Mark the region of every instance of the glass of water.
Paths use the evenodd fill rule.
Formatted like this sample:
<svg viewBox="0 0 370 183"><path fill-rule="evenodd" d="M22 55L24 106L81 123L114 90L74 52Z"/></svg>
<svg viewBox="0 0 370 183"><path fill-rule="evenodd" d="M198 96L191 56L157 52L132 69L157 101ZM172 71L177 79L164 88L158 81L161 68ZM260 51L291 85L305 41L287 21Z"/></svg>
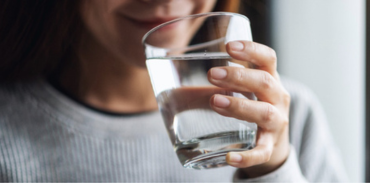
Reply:
<svg viewBox="0 0 370 183"><path fill-rule="evenodd" d="M250 25L248 18L239 14L224 12L209 13L192 15L173 20L160 25L150 30L143 38L143 43L145 47L146 63L160 111L175 151L183 167L193 169L208 169L227 165L225 158L227 153L231 151L243 151L251 149L255 146L257 128L256 124L220 115L210 108L210 98L215 94L219 94L247 98L255 100L253 93L239 93L214 86L208 82L207 73L211 68L220 66L241 67L248 66L244 63L230 57L226 51L225 45L230 41L243 40L252 40Z"/></svg>

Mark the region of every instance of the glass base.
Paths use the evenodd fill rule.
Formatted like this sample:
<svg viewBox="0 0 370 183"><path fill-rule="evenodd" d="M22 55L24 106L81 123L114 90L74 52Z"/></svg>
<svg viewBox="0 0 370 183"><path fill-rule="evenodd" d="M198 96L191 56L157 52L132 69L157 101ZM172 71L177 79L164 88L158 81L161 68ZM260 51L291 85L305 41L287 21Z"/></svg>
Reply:
<svg viewBox="0 0 370 183"><path fill-rule="evenodd" d="M202 156L204 157L199 156L193 159L188 160L183 166L185 167L183 168L194 169L199 169L197 170L204 169L208 169L221 167L229 165L226 162L226 154L228 153L219 153L213 155L207 154L206 156Z"/></svg>

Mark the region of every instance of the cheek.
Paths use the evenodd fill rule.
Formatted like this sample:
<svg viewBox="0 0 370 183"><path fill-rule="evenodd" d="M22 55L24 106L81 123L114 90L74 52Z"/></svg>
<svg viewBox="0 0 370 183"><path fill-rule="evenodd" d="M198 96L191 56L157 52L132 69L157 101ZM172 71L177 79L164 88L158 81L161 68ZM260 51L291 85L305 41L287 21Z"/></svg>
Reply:
<svg viewBox="0 0 370 183"><path fill-rule="evenodd" d="M192 14L194 14L210 12L212 11L216 3L216 0L192 0L192 2L194 5L194 9Z"/></svg>
<svg viewBox="0 0 370 183"><path fill-rule="evenodd" d="M120 16L117 12L117 7L122 7L126 1L118 0L90 0L83 3L81 14L83 22L89 35L90 41L88 41L96 54L103 53L120 60L132 60L138 57L142 60L143 51L141 43L141 38L145 32L136 30L130 26L128 22Z"/></svg>
<svg viewBox="0 0 370 183"><path fill-rule="evenodd" d="M114 27L113 23L108 10L108 1L94 0L88 0L90 1L85 1L82 5L81 16L84 24L87 31L91 36L94 39L98 42L103 42L107 39L107 35L111 35Z"/></svg>

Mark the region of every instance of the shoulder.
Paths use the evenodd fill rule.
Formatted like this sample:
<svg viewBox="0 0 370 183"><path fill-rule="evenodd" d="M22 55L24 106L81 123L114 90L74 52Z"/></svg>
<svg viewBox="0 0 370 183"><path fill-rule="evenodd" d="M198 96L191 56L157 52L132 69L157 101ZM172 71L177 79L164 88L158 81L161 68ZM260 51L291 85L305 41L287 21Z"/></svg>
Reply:
<svg viewBox="0 0 370 183"><path fill-rule="evenodd" d="M18 107L23 104L28 103L31 97L30 98L29 86L33 83L17 82L16 83L0 84L0 113L4 113L4 110L9 109L16 107Z"/></svg>
<svg viewBox="0 0 370 183"><path fill-rule="evenodd" d="M37 115L39 105L36 99L32 94L32 87L36 84L33 82L15 82L17 83L4 84L0 84L0 131L4 131L7 128L17 128L21 126L29 121L28 119Z"/></svg>
<svg viewBox="0 0 370 183"><path fill-rule="evenodd" d="M9 83L5 84L1 83L0 86L0 148L12 149L13 143L9 143L10 141L14 142L14 140L18 139L24 135L23 131L20 130L23 128L23 123L26 123L27 115L28 111L32 108L29 104L29 96L26 91L25 85L19 82L17 83Z"/></svg>
<svg viewBox="0 0 370 183"><path fill-rule="evenodd" d="M44 133L48 128L51 129L55 127L55 123L51 123L57 119L51 117L51 114L48 110L49 105L43 102L42 98L51 98L41 93L42 89L39 81L31 81L27 82L20 82L8 84L0 84L0 148L4 147L9 148L16 147L14 143L21 142L33 143L32 141L36 138L40 138L40 134L45 135L48 133ZM13 142L10 144L7 142Z"/></svg>
<svg viewBox="0 0 370 183"><path fill-rule="evenodd" d="M290 95L291 99L290 108L290 117L292 121L292 118L298 119L296 118L307 118L310 114L315 113L315 115L324 115L323 113L323 109L319 100L315 93L308 87L305 85L301 83L290 78L285 77L281 77L281 81L283 85ZM305 119L300 119L303 120Z"/></svg>
<svg viewBox="0 0 370 183"><path fill-rule="evenodd" d="M4 114L8 114L9 111L6 110L10 110L21 104L25 101L27 97L24 91L25 91L24 84L22 83L11 83L3 84L4 83L0 84L0 113L2 117Z"/></svg>

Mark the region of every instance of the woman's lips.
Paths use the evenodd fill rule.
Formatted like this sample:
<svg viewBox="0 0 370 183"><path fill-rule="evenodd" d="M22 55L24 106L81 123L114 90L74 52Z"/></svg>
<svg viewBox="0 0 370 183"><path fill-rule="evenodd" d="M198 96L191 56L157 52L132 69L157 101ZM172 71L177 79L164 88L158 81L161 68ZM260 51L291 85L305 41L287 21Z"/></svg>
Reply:
<svg viewBox="0 0 370 183"><path fill-rule="evenodd" d="M179 17L163 18L157 18L145 20L140 20L128 17L128 18L131 22L137 26L148 30L153 28L164 23L175 19ZM177 24L176 23L172 24L160 29L162 30L166 29L166 30L171 28L175 26Z"/></svg>

